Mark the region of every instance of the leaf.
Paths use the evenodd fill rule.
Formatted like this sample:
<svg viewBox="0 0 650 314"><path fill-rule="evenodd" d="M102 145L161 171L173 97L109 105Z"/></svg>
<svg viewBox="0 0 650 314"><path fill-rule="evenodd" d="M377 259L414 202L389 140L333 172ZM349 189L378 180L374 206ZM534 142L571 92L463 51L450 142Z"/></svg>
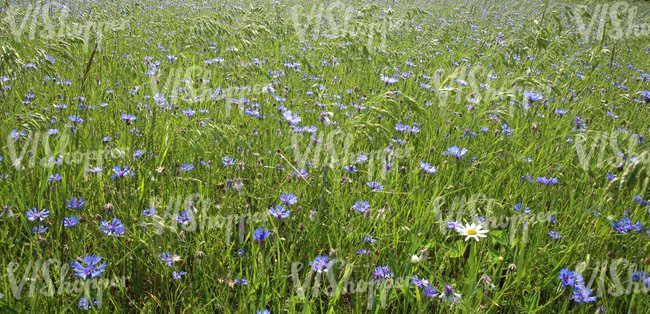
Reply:
<svg viewBox="0 0 650 314"><path fill-rule="evenodd" d="M452 258L457 258L463 256L467 247L464 242L463 240L457 240L453 245L452 243L452 248L450 256Z"/></svg>

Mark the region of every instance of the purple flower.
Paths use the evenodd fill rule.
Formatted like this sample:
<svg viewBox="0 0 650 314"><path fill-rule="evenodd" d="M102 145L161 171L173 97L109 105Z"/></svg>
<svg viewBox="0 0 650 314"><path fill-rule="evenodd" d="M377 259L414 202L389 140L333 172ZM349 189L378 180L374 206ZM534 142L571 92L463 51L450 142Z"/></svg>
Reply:
<svg viewBox="0 0 650 314"><path fill-rule="evenodd" d="M372 253L368 250L363 248L361 249L357 252L357 255L366 255Z"/></svg>
<svg viewBox="0 0 650 314"><path fill-rule="evenodd" d="M35 209L37 208L33 208L29 210L28 210L26 214L27 219L31 221L36 221L36 220L40 221L44 221L44 219L48 217L50 213L48 210L44 209L39 212Z"/></svg>
<svg viewBox="0 0 650 314"><path fill-rule="evenodd" d="M537 94L533 92L527 91L525 90L523 94L526 99L531 103L535 102L536 101L540 101L544 99L544 98L541 94Z"/></svg>
<svg viewBox="0 0 650 314"><path fill-rule="evenodd" d="M412 284L420 288L428 286L429 284L428 280L424 279L420 279L417 275L414 275L412 278Z"/></svg>
<svg viewBox="0 0 650 314"><path fill-rule="evenodd" d="M319 256L314 259L309 265L313 267L313 270L319 273L327 272L329 268L333 265L329 260L329 256L323 255L324 256Z"/></svg>
<svg viewBox="0 0 650 314"><path fill-rule="evenodd" d="M453 305L456 301L460 300L461 296L460 294L454 292L455 288L451 285L446 285L445 284L443 293L438 297L442 299L444 303L448 298L451 305L452 304Z"/></svg>
<svg viewBox="0 0 650 314"><path fill-rule="evenodd" d="M353 209L362 213L363 213L367 212L371 210L370 204L364 201L360 201L358 202L354 202L356 203L352 206L352 210Z"/></svg>
<svg viewBox="0 0 650 314"><path fill-rule="evenodd" d="M46 227L43 225L42 225L38 227L35 227L32 229L33 233L43 234L44 233L47 231L48 227Z"/></svg>
<svg viewBox="0 0 650 314"><path fill-rule="evenodd" d="M593 291L587 288L582 285L575 287L574 294L571 298L571 300L573 300L577 302L578 303L590 303L596 300L598 298L595 296L589 296L591 295Z"/></svg>
<svg viewBox="0 0 650 314"><path fill-rule="evenodd" d="M96 278L100 277L102 272L104 272L107 265L105 262L100 265L97 264L103 259L101 257L94 255L86 255L83 260L85 265L81 264L77 261L70 263L70 265L76 273L73 275L85 281L88 278Z"/></svg>
<svg viewBox="0 0 650 314"><path fill-rule="evenodd" d="M181 279L181 276L186 275L186 272L184 271L178 272L174 271L172 274L172 278L175 280L177 280Z"/></svg>
<svg viewBox="0 0 650 314"><path fill-rule="evenodd" d="M442 155L451 155L459 159L464 157L468 151L466 148L460 149L460 148L456 146L452 146L447 149L447 151L442 152Z"/></svg>
<svg viewBox="0 0 650 314"><path fill-rule="evenodd" d="M126 177L129 175L131 175L131 177L134 177L134 174L132 170L128 170L128 166L125 166L123 171L120 166L116 166L112 169L114 173L111 177L113 179L122 177Z"/></svg>
<svg viewBox="0 0 650 314"><path fill-rule="evenodd" d="M269 214L277 218L285 219L288 218L291 212L286 210L286 209L284 206L280 205L276 205L275 209L274 210L272 206L269 210Z"/></svg>
<svg viewBox="0 0 650 314"><path fill-rule="evenodd" d="M559 235L559 231L550 231L548 234L555 240L557 240L563 237Z"/></svg>
<svg viewBox="0 0 650 314"><path fill-rule="evenodd" d="M75 216L71 216L73 217L64 218L63 222L64 226L65 227L69 227L67 228L73 227L79 223L79 219Z"/></svg>
<svg viewBox="0 0 650 314"><path fill-rule="evenodd" d="M75 209L80 208L85 205L85 202L81 196L79 199L73 197L72 199L67 201L67 204L69 208Z"/></svg>
<svg viewBox="0 0 650 314"><path fill-rule="evenodd" d="M370 282L380 281L383 279L391 279L394 274L391 270L389 266L378 266L373 273L373 278Z"/></svg>
<svg viewBox="0 0 650 314"><path fill-rule="evenodd" d="M264 229L258 228L259 229L255 229L253 235L254 239L260 241L260 242L264 242L270 235L270 233L268 229Z"/></svg>
<svg viewBox="0 0 650 314"><path fill-rule="evenodd" d="M377 182L367 182L367 185L375 191L381 191L383 189L383 185L381 183Z"/></svg>
<svg viewBox="0 0 650 314"><path fill-rule="evenodd" d="M555 178L537 177L537 181L535 182L546 184L546 185L553 184L553 185L558 183L558 180Z"/></svg>
<svg viewBox="0 0 650 314"><path fill-rule="evenodd" d="M73 115L69 117L69 120L74 123L79 123L79 124L83 123L84 120L77 115Z"/></svg>
<svg viewBox="0 0 650 314"><path fill-rule="evenodd" d="M643 227L643 225L639 222L635 223L637 224L633 224L632 225L631 220L627 214L619 221L614 221L611 225L614 230L619 232L621 234L627 234L628 231L634 230L638 231L642 231Z"/></svg>
<svg viewBox="0 0 650 314"><path fill-rule="evenodd" d="M424 290L423 294L428 297L432 299L438 297L439 295L438 291L433 287L427 285Z"/></svg>
<svg viewBox="0 0 650 314"><path fill-rule="evenodd" d="M293 205L297 203L297 197L294 195L290 193L284 193L280 195L280 201L285 204L288 205Z"/></svg>
<svg viewBox="0 0 650 314"><path fill-rule="evenodd" d="M230 157L227 156L223 158L222 161L224 167L229 166L231 166L235 164L237 160L235 158L234 160Z"/></svg>
<svg viewBox="0 0 650 314"><path fill-rule="evenodd" d="M91 309L93 305L94 306L98 305L98 303L95 298L92 298L92 304L86 297L82 297L84 298L81 298L78 304L78 307L84 309L84 310Z"/></svg>
<svg viewBox="0 0 650 314"><path fill-rule="evenodd" d="M435 174L436 172L437 171L435 166L431 166L430 164L423 161L421 161L420 166L420 168L424 170L426 172L431 174Z"/></svg>
<svg viewBox="0 0 650 314"><path fill-rule="evenodd" d="M163 252L159 258L160 261L162 261L166 263L168 267L172 267L172 263L181 261L180 260L180 256L175 254L173 256L171 252Z"/></svg>
<svg viewBox="0 0 650 314"><path fill-rule="evenodd" d="M367 243L375 244L377 241L378 240L371 238L373 237L367 236L363 238L363 241Z"/></svg>
<svg viewBox="0 0 650 314"><path fill-rule="evenodd" d="M119 219L115 218L109 223L105 219L101 224L100 230L104 232L105 234L109 236L118 235L122 235L125 233L126 229L122 224L122 223Z"/></svg>

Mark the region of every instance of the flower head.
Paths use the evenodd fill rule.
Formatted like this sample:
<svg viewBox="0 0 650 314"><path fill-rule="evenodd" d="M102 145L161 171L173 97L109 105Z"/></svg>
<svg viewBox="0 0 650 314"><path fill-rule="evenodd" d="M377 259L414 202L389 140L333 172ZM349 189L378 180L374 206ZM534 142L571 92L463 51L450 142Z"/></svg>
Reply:
<svg viewBox="0 0 650 314"><path fill-rule="evenodd" d="M125 233L126 229L122 224L122 223L119 219L115 218L109 223L108 221L104 220L101 224L100 230L102 230L105 234L109 236L118 235L122 235Z"/></svg>
<svg viewBox="0 0 650 314"><path fill-rule="evenodd" d="M455 230L460 234L468 237L464 240L466 241L470 239L470 238L474 238L477 242L479 241L478 237L484 237L482 238L488 237L484 234L489 232L489 230L480 230L482 229L482 225L475 225L473 222L472 224L465 226L461 225L461 226L456 228Z"/></svg>
<svg viewBox="0 0 650 314"><path fill-rule="evenodd" d="M97 265L101 262L102 258L96 255L86 255L83 259L83 265L77 261L71 263L70 265L76 273L73 275L85 281L88 278L96 278L100 277L102 272L104 272L107 265L105 262L100 265Z"/></svg>

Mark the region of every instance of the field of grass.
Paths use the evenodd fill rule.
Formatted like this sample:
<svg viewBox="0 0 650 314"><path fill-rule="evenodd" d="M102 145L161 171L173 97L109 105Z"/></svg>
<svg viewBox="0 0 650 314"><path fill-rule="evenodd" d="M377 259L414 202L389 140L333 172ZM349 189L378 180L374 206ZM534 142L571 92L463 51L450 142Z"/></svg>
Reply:
<svg viewBox="0 0 650 314"><path fill-rule="evenodd" d="M650 131L650 5L646 2L592 2L475 0L347 2L290 1L87 1L47 2L0 0L0 97L0 293L0 313L435 313L647 313L650 308L650 204L650 159L645 138Z"/></svg>

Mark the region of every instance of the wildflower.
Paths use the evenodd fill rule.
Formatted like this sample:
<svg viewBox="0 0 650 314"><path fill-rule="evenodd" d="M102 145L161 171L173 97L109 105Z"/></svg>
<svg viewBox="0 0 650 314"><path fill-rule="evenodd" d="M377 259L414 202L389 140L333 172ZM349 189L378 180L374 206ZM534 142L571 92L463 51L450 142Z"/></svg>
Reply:
<svg viewBox="0 0 650 314"><path fill-rule="evenodd" d="M32 229L33 233L43 234L44 233L47 231L48 227L46 227L43 225L42 225L38 227L35 227Z"/></svg>
<svg viewBox="0 0 650 314"><path fill-rule="evenodd" d="M447 148L447 151L442 152L442 155L451 155L459 159L464 157L468 151L466 148L460 149L459 147L455 146Z"/></svg>
<svg viewBox="0 0 650 314"><path fill-rule="evenodd" d="M256 310L256 314L271 314L271 312L269 310L265 309L257 311Z"/></svg>
<svg viewBox="0 0 650 314"><path fill-rule="evenodd" d="M79 123L79 124L83 123L84 120L77 115L73 115L69 117L69 120L74 123Z"/></svg>
<svg viewBox="0 0 650 314"><path fill-rule="evenodd" d="M417 275L414 275L412 278L412 284L420 288L428 286L429 284L428 280L424 279L420 279Z"/></svg>
<svg viewBox="0 0 650 314"><path fill-rule="evenodd" d="M31 221L36 221L36 220L40 221L44 221L44 219L48 217L50 213L51 212L43 208L43 210L39 212L35 209L37 208L33 208L29 210L28 210L26 214L27 219Z"/></svg>
<svg viewBox="0 0 650 314"><path fill-rule="evenodd" d="M631 220L627 214L619 221L614 221L611 225L614 230L619 232L621 234L627 234L628 231L634 230L638 231L642 231L643 227L643 225L639 222L635 223L637 224L633 224L632 225Z"/></svg>
<svg viewBox="0 0 650 314"><path fill-rule="evenodd" d="M332 262L329 262L329 256L323 255L324 256L319 256L314 259L310 264L313 268L313 270L319 273L327 272L329 267L332 266Z"/></svg>
<svg viewBox="0 0 650 314"><path fill-rule="evenodd" d="M435 174L436 172L437 171L435 166L431 166L430 164L423 161L421 161L420 166L420 168L424 170L426 172L431 174Z"/></svg>
<svg viewBox="0 0 650 314"><path fill-rule="evenodd" d="M370 251L364 248L360 249L357 253L357 255L366 255L371 253Z"/></svg>
<svg viewBox="0 0 650 314"><path fill-rule="evenodd" d="M445 284L443 293L438 297L442 299L444 303L448 298L451 305L452 303L452 305L459 300L460 300L461 296L460 294L453 292L456 289L451 285L446 285Z"/></svg>
<svg viewBox="0 0 650 314"><path fill-rule="evenodd" d="M373 273L373 278L370 282L380 281L383 279L391 279L394 274L391 270L389 266L378 266Z"/></svg>
<svg viewBox="0 0 650 314"><path fill-rule="evenodd" d="M172 278L175 280L177 280L181 279L181 276L186 275L186 272L184 271L178 272L174 271L172 274Z"/></svg>
<svg viewBox="0 0 650 314"><path fill-rule="evenodd" d="M84 309L84 310L91 309L93 305L94 306L98 305L98 303L95 298L91 298L92 302L90 301L85 297L84 297L82 298L81 298L78 304L78 307Z"/></svg>
<svg viewBox="0 0 650 314"><path fill-rule="evenodd" d="M51 175L50 176L48 180L49 182L56 181L60 181L62 180L62 176L60 174L56 173L57 174Z"/></svg>
<svg viewBox="0 0 650 314"><path fill-rule="evenodd" d="M378 240L371 238L373 237L367 236L363 238L363 241L367 243L375 244L377 241Z"/></svg>
<svg viewBox="0 0 650 314"><path fill-rule="evenodd" d="M254 234L253 235L254 239L260 241L260 242L264 242L270 235L270 233L268 229L263 229L259 228L254 230Z"/></svg>
<svg viewBox="0 0 650 314"><path fill-rule="evenodd" d="M557 240L563 237L559 235L559 231L551 231L547 234L553 238L553 240Z"/></svg>
<svg viewBox="0 0 650 314"><path fill-rule="evenodd" d="M447 224L448 229L457 230L455 229L461 228L464 226L459 222L452 221L450 220Z"/></svg>
<svg viewBox="0 0 650 314"><path fill-rule="evenodd" d="M181 258L180 256L175 254L173 256L171 252L163 252L159 258L159 260L164 262L166 263L168 267L172 267L172 263L179 262L180 262Z"/></svg>
<svg viewBox="0 0 650 314"><path fill-rule="evenodd" d="M364 201L360 201L358 202L354 202L356 203L352 206L352 210L353 209L362 213L363 213L367 212L371 210L370 204Z"/></svg>
<svg viewBox="0 0 650 314"><path fill-rule="evenodd" d="M470 239L470 238L474 238L477 242L479 241L478 237L484 237L482 238L488 237L484 234L489 232L489 230L481 230L483 226L482 225L478 225L478 226L473 223L465 227L461 225L459 228L456 228L456 231L460 234L468 237L464 240L466 241Z"/></svg>
<svg viewBox="0 0 650 314"><path fill-rule="evenodd" d="M416 264L420 262L420 258L416 255L414 254L411 258L411 263Z"/></svg>
<svg viewBox="0 0 650 314"><path fill-rule="evenodd" d="M242 278L238 279L236 279L233 281L237 284L241 284L240 285L244 286L248 284L248 281L246 279Z"/></svg>
<svg viewBox="0 0 650 314"><path fill-rule="evenodd" d="M225 156L227 157L223 157L222 162L224 167L230 166L234 165L237 160L235 158L234 161L231 157Z"/></svg>
<svg viewBox="0 0 650 314"><path fill-rule="evenodd" d="M615 177L612 173L607 173L607 180L611 180L609 181L616 179L616 175Z"/></svg>
<svg viewBox="0 0 650 314"><path fill-rule="evenodd" d="M291 212L290 211L286 211L286 209L284 206L280 205L276 205L275 209L274 210L272 206L269 210L269 214L275 217L279 218L284 219L288 218Z"/></svg>
<svg viewBox="0 0 650 314"><path fill-rule="evenodd" d="M432 299L438 297L439 295L438 291L433 287L431 286L426 286L423 293L426 296Z"/></svg>
<svg viewBox="0 0 650 314"><path fill-rule="evenodd" d="M183 211L181 214L177 214L176 217L177 222L180 224L188 225L190 224L193 217L192 216L191 212Z"/></svg>
<svg viewBox="0 0 650 314"><path fill-rule="evenodd" d="M63 220L64 227L68 227L69 228L74 226L78 224L79 223L79 219L75 216L71 216L73 217L68 217Z"/></svg>
<svg viewBox="0 0 650 314"><path fill-rule="evenodd" d="M116 166L112 169L114 173L111 177L113 179L123 177L127 177L128 175L132 175L130 176L134 177L134 174L132 170L128 170L128 166L125 166L123 171L120 166Z"/></svg>
<svg viewBox="0 0 650 314"><path fill-rule="evenodd" d="M527 99L529 103L532 103L536 101L540 101L544 99L544 98L541 94L537 94L533 92L527 91L525 90L523 93L524 97Z"/></svg>
<svg viewBox="0 0 650 314"><path fill-rule="evenodd" d="M104 220L101 224L100 230L102 230L105 234L109 236L116 235L122 235L125 233L126 229L122 224L122 223L119 219L115 218L113 218L113 219L109 224L108 221Z"/></svg>
<svg viewBox="0 0 650 314"><path fill-rule="evenodd" d="M558 183L558 180L555 178L537 177L537 181L535 182L546 184L546 185L553 184L553 185Z"/></svg>
<svg viewBox="0 0 650 314"><path fill-rule="evenodd" d="M70 263L70 265L76 273L73 275L85 281L87 278L91 278L91 279L100 277L102 272L104 272L107 265L105 262L100 265L97 264L103 259L96 255L86 255L83 259L85 266L81 264L77 261Z"/></svg>
<svg viewBox="0 0 650 314"><path fill-rule="evenodd" d="M571 286L571 287L575 285L576 283L576 272L570 270L570 269L565 268L560 271L559 275L559 279L561 280L562 285L566 287Z"/></svg>
<svg viewBox="0 0 650 314"><path fill-rule="evenodd" d="M11 206L7 205L5 205L2 208L1 212L0 210L0 217L4 217L9 218L14 216L14 213L10 210Z"/></svg>
<svg viewBox="0 0 650 314"><path fill-rule="evenodd" d="M285 204L288 205L293 205L297 203L297 197L294 195L290 193L284 193L280 195L280 201Z"/></svg>
<svg viewBox="0 0 650 314"><path fill-rule="evenodd" d="M73 197L72 199L67 201L67 204L69 208L74 209L80 208L85 205L85 202L81 196L79 199Z"/></svg>
<svg viewBox="0 0 650 314"><path fill-rule="evenodd" d="M367 182L367 185L375 191L381 191L383 189L383 185L381 183L377 182Z"/></svg>
<svg viewBox="0 0 650 314"><path fill-rule="evenodd" d="M156 214L156 209L154 208L146 208L142 211L142 215L145 217L151 217Z"/></svg>
<svg viewBox="0 0 650 314"><path fill-rule="evenodd" d="M593 292L593 291L587 288L582 285L575 287L574 294L571 298L571 300L573 300L577 302L578 303L590 303L596 300L598 298L595 296L590 296Z"/></svg>
<svg viewBox="0 0 650 314"><path fill-rule="evenodd" d="M398 80L394 78L383 76L385 75L381 75L381 80L386 84L393 84L397 82L398 82Z"/></svg>

